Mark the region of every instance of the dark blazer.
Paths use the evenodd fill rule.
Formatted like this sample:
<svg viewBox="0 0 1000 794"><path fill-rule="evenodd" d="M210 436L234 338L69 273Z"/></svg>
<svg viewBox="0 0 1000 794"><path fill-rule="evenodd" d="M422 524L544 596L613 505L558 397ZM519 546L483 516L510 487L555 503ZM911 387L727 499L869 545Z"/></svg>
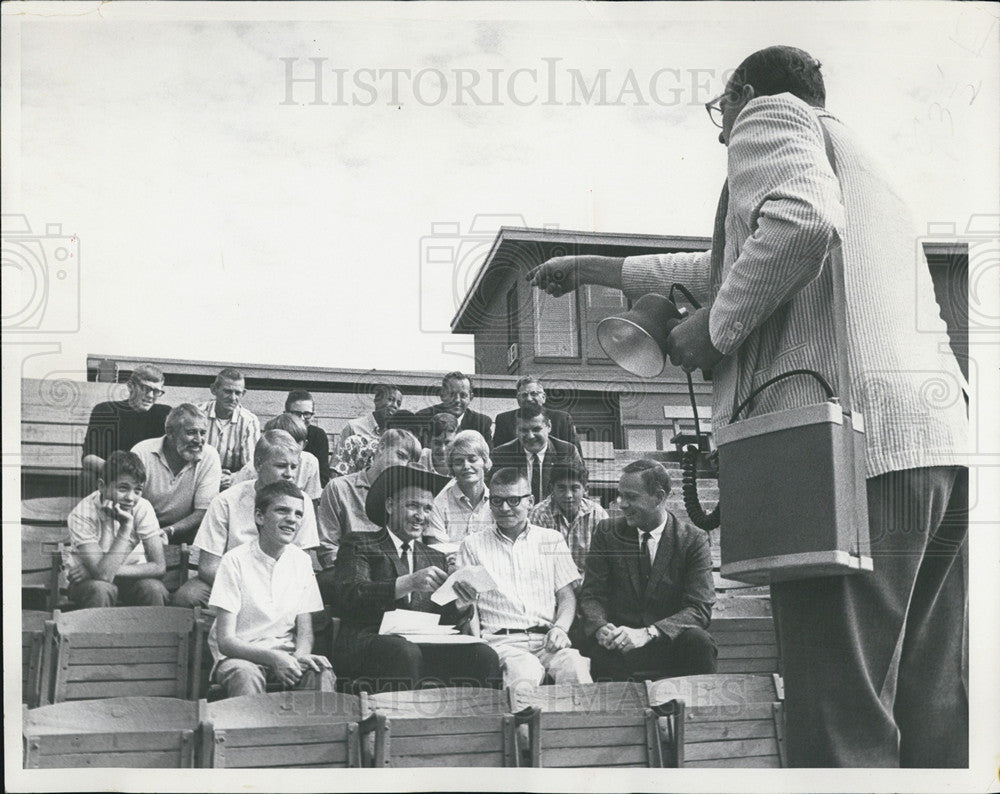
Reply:
<svg viewBox="0 0 1000 794"><path fill-rule="evenodd" d="M459 430L475 430L483 436L492 450L493 445L492 420L487 416L468 408L465 413L459 425ZM436 405L416 411L416 417L432 417L436 413L447 412L443 404Z"/></svg>
<svg viewBox="0 0 1000 794"><path fill-rule="evenodd" d="M335 644L339 653L350 654L355 644L366 637L378 634L383 615L387 610L406 609L442 614L446 624L456 624L462 616L452 603L443 608L431 601L429 593L413 593L409 603L404 599L395 600L395 580L409 572L399 556L387 529L371 533L349 533L343 538L334 567L331 586L333 607L341 622ZM444 571L448 569L446 556L417 540L413 543L415 571L435 565Z"/></svg>
<svg viewBox="0 0 1000 794"><path fill-rule="evenodd" d="M304 450L314 455L318 461L321 487L325 487L331 476L329 440L324 430L318 426L310 424L307 428L307 438Z"/></svg>
<svg viewBox="0 0 1000 794"><path fill-rule="evenodd" d="M670 515L661 536L647 586L643 592L639 591L639 531L627 525L624 517L609 518L599 523L592 537L586 560L585 575L579 598L579 606L584 632L589 637L606 623L637 628L655 624L665 635L673 639L684 630L691 627L708 628L715 599L708 534Z"/></svg>
<svg viewBox="0 0 1000 794"><path fill-rule="evenodd" d="M571 444L579 449L579 442L573 424L572 418L567 412L555 409L544 409L551 420L551 435L561 440ZM494 443L497 447L517 439L516 425L517 409L498 414L495 419L494 438Z"/></svg>
<svg viewBox="0 0 1000 794"><path fill-rule="evenodd" d="M548 490L552 467L558 464L575 464L583 467L583 461L577 448L569 443L550 436L548 440L548 447L542 463L542 476L541 485L543 499ZM492 465L491 473L505 467L515 468L527 474L527 461L524 449L519 439L494 448L491 455Z"/></svg>

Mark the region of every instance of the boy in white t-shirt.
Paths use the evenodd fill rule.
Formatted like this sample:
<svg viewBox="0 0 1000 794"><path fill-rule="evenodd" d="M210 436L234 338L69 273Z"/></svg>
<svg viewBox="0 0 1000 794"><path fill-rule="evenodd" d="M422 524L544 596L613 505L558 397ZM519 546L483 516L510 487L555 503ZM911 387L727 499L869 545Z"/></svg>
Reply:
<svg viewBox="0 0 1000 794"><path fill-rule="evenodd" d="M216 609L217 617L209 636L209 644L215 660L212 679L224 688L226 698L264 692L268 681L281 683L286 688L316 688L315 674L329 676L325 684L332 685L334 679L331 664L325 656L313 654L312 613L323 610L323 606L309 554L292 543L303 517L305 497L295 483L279 480L258 489L255 500L255 516L259 537L226 553L219 564L209 602Z"/></svg>
<svg viewBox="0 0 1000 794"><path fill-rule="evenodd" d="M81 608L111 607L120 604L134 606L161 606L167 603L168 593L162 581L166 569L162 535L156 515L150 503L141 497L147 471L140 458L132 452L116 451L107 458L97 483L98 489L83 499L68 516L68 523L72 552L67 568L69 583L68 595L72 603Z"/></svg>

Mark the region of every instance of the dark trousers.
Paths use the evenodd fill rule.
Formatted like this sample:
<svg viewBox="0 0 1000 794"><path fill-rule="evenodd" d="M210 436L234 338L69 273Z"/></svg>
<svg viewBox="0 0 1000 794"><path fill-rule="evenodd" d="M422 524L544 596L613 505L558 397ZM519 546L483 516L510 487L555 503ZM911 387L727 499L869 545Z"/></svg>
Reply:
<svg viewBox="0 0 1000 794"><path fill-rule="evenodd" d="M427 685L450 686L474 686L499 688L501 680L499 660L495 651L484 643L455 645L417 644L399 636L370 634L356 637L349 643L335 643L333 662L337 675L353 679L358 686L375 692L418 688Z"/></svg>
<svg viewBox="0 0 1000 794"><path fill-rule="evenodd" d="M968 767L967 550L968 469L952 467L932 467L893 472L867 480L867 489L874 572L772 584L771 592L785 683L786 747L790 765L804 767Z"/></svg>
<svg viewBox="0 0 1000 794"><path fill-rule="evenodd" d="M594 641L583 652L591 658L591 676L596 681L625 681L633 679L637 674L657 678L714 673L716 669L717 648L710 634L701 628L688 628L672 640L664 636L653 640L640 648L623 653L619 651L605 649Z"/></svg>

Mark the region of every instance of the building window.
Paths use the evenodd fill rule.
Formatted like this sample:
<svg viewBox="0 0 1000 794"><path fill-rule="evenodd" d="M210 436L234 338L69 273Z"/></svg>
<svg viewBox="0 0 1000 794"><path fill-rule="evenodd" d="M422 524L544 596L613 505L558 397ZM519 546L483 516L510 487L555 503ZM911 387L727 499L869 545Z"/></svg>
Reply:
<svg viewBox="0 0 1000 794"><path fill-rule="evenodd" d="M585 289L585 333L586 354L589 362L612 362L598 342L597 333L597 325L604 319L610 316L621 313L626 307L623 293L619 290L600 286L588 285Z"/></svg>
<svg viewBox="0 0 1000 794"><path fill-rule="evenodd" d="M556 299L541 290L532 290L535 313L535 357L567 357L578 358L580 354L579 348L578 315L574 291Z"/></svg>

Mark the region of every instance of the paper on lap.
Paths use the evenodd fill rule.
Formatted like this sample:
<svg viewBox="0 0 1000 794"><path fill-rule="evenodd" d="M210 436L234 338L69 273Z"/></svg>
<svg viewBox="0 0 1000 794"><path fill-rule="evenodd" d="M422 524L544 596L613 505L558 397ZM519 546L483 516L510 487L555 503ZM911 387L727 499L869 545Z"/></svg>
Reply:
<svg viewBox="0 0 1000 794"><path fill-rule="evenodd" d="M481 593L496 589L497 585L487 569L483 565L465 566L452 573L440 588L431 595L431 600L441 606L459 598L454 589L454 583L459 582L470 585L477 593Z"/></svg>

